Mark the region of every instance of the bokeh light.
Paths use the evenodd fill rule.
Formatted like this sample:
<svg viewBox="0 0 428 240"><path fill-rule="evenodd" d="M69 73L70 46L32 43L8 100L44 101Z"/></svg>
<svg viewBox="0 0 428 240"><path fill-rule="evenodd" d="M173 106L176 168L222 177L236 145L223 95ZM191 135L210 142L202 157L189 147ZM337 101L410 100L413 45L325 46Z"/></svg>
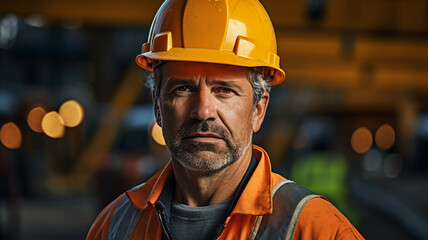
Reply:
<svg viewBox="0 0 428 240"><path fill-rule="evenodd" d="M389 125L387 124L383 124L385 125L380 126L377 131L375 135L375 141L378 148L382 150L386 150L390 149L393 145L395 141L395 132L393 128Z"/></svg>
<svg viewBox="0 0 428 240"><path fill-rule="evenodd" d="M386 157L384 165L384 172L385 176L389 178L393 178L397 177L401 174L402 170L402 158L397 154L391 154Z"/></svg>
<svg viewBox="0 0 428 240"><path fill-rule="evenodd" d="M370 130L365 127L360 127L353 132L351 139L351 143L352 149L356 152L360 154L363 154L367 152L371 147L373 142L373 138L371 133Z"/></svg>
<svg viewBox="0 0 428 240"><path fill-rule="evenodd" d="M368 171L369 172L375 172L381 169L382 163L382 156L381 152L377 149L374 148L369 151L365 155L363 159L363 163L364 169Z"/></svg>
<svg viewBox="0 0 428 240"><path fill-rule="evenodd" d="M21 147L22 141L22 135L21 131L16 124L12 122L7 122L9 123L4 124L0 130L0 140L4 146L10 149L17 149Z"/></svg>
<svg viewBox="0 0 428 240"><path fill-rule="evenodd" d="M32 130L36 132L41 133L43 132L41 125L41 122L43 118L46 113L46 110L43 108L39 106L40 107L35 107L31 110L30 111L27 116L27 121L28 125Z"/></svg>
<svg viewBox="0 0 428 240"><path fill-rule="evenodd" d="M62 118L57 112L53 111L51 111L44 116L41 123L43 132L50 137L55 138L60 138L64 136L65 132L64 122Z"/></svg>
<svg viewBox="0 0 428 240"><path fill-rule="evenodd" d="M82 122L84 115L83 107L76 101L74 100L71 100L64 102L61 106L59 110L59 114L62 118L66 127L75 127L79 125Z"/></svg>
<svg viewBox="0 0 428 240"><path fill-rule="evenodd" d="M164 146L165 145L166 145L165 141L163 137L162 129L156 122L153 126L151 133L152 133L153 140L157 143Z"/></svg>

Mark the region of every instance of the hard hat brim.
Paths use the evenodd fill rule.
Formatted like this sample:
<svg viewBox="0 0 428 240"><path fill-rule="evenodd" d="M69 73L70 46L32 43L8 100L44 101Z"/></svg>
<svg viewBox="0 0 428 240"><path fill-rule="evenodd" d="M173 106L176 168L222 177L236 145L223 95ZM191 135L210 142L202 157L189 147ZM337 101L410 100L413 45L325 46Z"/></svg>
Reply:
<svg viewBox="0 0 428 240"><path fill-rule="evenodd" d="M249 67L266 67L274 69L274 75L271 81L271 85L277 85L283 82L286 76L284 71L278 66L274 66L262 60L249 58L238 56L233 51L224 51L205 49L194 49L172 48L168 51L156 52L155 53L150 51L140 54L136 58L136 63L145 70L153 71L153 66L150 65L154 60L165 61L179 61L202 62L222 64Z"/></svg>

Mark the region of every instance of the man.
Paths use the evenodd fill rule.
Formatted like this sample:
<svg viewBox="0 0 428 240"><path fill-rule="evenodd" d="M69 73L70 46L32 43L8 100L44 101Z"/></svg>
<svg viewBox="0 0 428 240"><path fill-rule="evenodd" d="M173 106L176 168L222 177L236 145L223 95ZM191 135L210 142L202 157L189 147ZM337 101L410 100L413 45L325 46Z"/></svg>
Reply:
<svg viewBox="0 0 428 240"><path fill-rule="evenodd" d="M269 100L270 86L281 83L285 78L284 72L279 66L279 59L277 55L275 34L269 17L258 0L171 0L164 3L154 18L150 32L149 41L143 45L142 53L137 58L138 65L150 72L147 84L152 91L156 121L162 127L165 140L171 155L171 162L147 182L128 191L105 208L95 221L86 239L322 239L363 239L346 218L325 199L272 172L268 155L264 150L252 144L252 134L258 131L264 119Z"/></svg>

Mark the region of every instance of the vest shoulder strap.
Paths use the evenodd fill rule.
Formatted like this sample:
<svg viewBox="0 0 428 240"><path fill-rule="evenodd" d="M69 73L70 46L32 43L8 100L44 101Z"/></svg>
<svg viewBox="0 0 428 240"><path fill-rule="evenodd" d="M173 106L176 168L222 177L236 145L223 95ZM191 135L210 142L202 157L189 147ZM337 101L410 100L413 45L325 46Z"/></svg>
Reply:
<svg viewBox="0 0 428 240"><path fill-rule="evenodd" d="M273 213L268 215L260 216L256 217L254 225L250 239L282 239L291 240L293 236L300 214L309 200L321 196L315 194L309 190L289 180L282 180L272 189L273 201ZM133 233L142 213L143 212L135 207L126 195L116 209L111 220L106 240L122 239L127 240L131 239Z"/></svg>
<svg viewBox="0 0 428 240"><path fill-rule="evenodd" d="M297 222L304 207L310 200L316 197L320 197L320 195L315 194L309 190L289 180L282 180L276 185L274 187L272 191L273 199L273 210L272 214L261 216L257 216L254 225L250 239L282 239L291 240L294 234Z"/></svg>
<svg viewBox="0 0 428 240"><path fill-rule="evenodd" d="M114 213L111 220L106 240L115 240L117 239L130 240L137 224L141 216L142 211L136 208L129 199L126 195L125 195L119 204ZM133 188L132 190L142 186L140 185Z"/></svg>

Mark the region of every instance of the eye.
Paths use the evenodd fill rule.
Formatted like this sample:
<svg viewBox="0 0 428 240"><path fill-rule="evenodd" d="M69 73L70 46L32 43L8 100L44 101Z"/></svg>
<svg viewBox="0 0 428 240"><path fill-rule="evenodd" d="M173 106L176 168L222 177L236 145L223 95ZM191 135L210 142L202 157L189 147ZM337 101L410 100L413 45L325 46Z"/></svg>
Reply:
<svg viewBox="0 0 428 240"><path fill-rule="evenodd" d="M182 86L178 87L174 90L177 92L190 92L191 90L191 88L187 86Z"/></svg>
<svg viewBox="0 0 428 240"><path fill-rule="evenodd" d="M235 91L231 89L223 87L220 87L216 89L215 90L214 92L216 93L229 95L227 94L235 94Z"/></svg>
<svg viewBox="0 0 428 240"><path fill-rule="evenodd" d="M178 96L185 96L193 92L193 88L191 86L185 85L181 85L183 86L179 86L173 89L172 94L174 94Z"/></svg>

